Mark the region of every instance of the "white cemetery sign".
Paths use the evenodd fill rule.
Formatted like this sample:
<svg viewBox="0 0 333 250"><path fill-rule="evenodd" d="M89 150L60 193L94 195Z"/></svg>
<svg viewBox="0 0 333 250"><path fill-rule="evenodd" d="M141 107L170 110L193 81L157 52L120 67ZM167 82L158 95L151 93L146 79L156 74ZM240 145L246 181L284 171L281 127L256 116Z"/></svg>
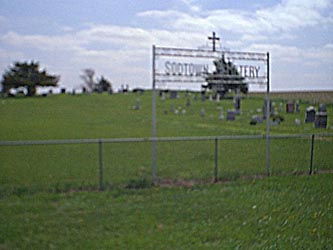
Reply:
<svg viewBox="0 0 333 250"><path fill-rule="evenodd" d="M269 70L269 53L245 52L215 49L215 41L219 39L214 33L209 39L213 41L213 50L203 49L173 48L165 47L160 47L153 45L152 52L152 88L153 92L152 105L152 138L156 138L157 134L156 125L156 89L167 89L200 90L202 84L207 83L207 77L214 75L217 83L228 84L239 84L239 80L235 81L235 77L241 80L248 85L256 84L257 85L266 86L266 100L269 104L270 95ZM267 119L266 128L266 168L267 176L269 173L269 138L270 128L269 119ZM153 140L152 165L153 182L156 180L156 168L157 154L156 141ZM224 66L223 70L228 72L221 74L216 74L217 71L215 62L222 59L225 65L230 65L230 68ZM271 111L267 109L267 115ZM237 70L231 70L232 68Z"/></svg>

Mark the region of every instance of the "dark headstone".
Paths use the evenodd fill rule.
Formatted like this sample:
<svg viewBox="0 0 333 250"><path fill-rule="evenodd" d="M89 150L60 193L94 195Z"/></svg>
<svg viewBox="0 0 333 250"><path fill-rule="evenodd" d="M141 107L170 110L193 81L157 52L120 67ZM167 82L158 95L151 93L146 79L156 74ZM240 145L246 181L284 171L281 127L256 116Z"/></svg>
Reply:
<svg viewBox="0 0 333 250"><path fill-rule="evenodd" d="M306 114L305 123L311 123L315 121L316 111L314 107L312 106L308 107L306 110Z"/></svg>
<svg viewBox="0 0 333 250"><path fill-rule="evenodd" d="M315 124L315 128L327 128L327 113L322 113L318 112L316 115L314 123Z"/></svg>
<svg viewBox="0 0 333 250"><path fill-rule="evenodd" d="M294 113L295 107L294 103L292 102L288 102L286 105L286 112L289 113Z"/></svg>
<svg viewBox="0 0 333 250"><path fill-rule="evenodd" d="M236 111L234 110L228 110L227 113L227 120L230 121L234 121L236 118Z"/></svg>
<svg viewBox="0 0 333 250"><path fill-rule="evenodd" d="M236 111L240 111L241 103L241 97L237 96L234 98L234 106Z"/></svg>
<svg viewBox="0 0 333 250"><path fill-rule="evenodd" d="M263 121L263 117L261 116L256 115L252 116L250 123L250 125L255 125L259 123L262 123Z"/></svg>
<svg viewBox="0 0 333 250"><path fill-rule="evenodd" d="M177 99L178 97L178 92L176 91L170 91L170 98L173 99Z"/></svg>
<svg viewBox="0 0 333 250"><path fill-rule="evenodd" d="M206 100L206 93L205 92L201 92L201 100L204 101Z"/></svg>
<svg viewBox="0 0 333 250"><path fill-rule="evenodd" d="M321 104L319 108L317 113L316 114L314 123L315 127L316 128L327 128L327 109L325 105L323 104Z"/></svg>
<svg viewBox="0 0 333 250"><path fill-rule="evenodd" d="M187 98L186 105L188 107L192 106L191 105L190 98Z"/></svg>
<svg viewBox="0 0 333 250"><path fill-rule="evenodd" d="M61 94L65 94L66 93L66 89L65 88L61 88Z"/></svg>

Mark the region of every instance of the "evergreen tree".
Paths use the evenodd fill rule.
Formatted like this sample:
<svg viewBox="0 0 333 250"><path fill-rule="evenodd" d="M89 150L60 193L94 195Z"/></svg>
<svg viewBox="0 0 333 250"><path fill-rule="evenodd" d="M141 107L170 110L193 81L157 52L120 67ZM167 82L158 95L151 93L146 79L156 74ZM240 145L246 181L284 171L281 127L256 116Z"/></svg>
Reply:
<svg viewBox="0 0 333 250"><path fill-rule="evenodd" d="M240 75L235 65L231 62L225 60L224 55L219 59L214 61L215 71L212 73L208 73L205 79L207 83L205 87L214 91L222 95L222 96L230 90L235 90L235 92L238 88L241 92L246 93L248 92L248 86L245 82L245 78Z"/></svg>
<svg viewBox="0 0 333 250"><path fill-rule="evenodd" d="M8 69L4 74L1 82L3 89L3 93L8 94L11 88L25 87L27 88L28 96L32 96L36 94L36 86L57 86L60 76L50 75L44 70L39 70L39 62L29 62L31 63L26 62L20 63L22 62L15 62L13 66Z"/></svg>
<svg viewBox="0 0 333 250"><path fill-rule="evenodd" d="M111 91L112 93L112 86L111 82L110 82L105 78L103 77L105 76L101 76L101 77L98 82L97 85L97 91L100 92L107 92Z"/></svg>

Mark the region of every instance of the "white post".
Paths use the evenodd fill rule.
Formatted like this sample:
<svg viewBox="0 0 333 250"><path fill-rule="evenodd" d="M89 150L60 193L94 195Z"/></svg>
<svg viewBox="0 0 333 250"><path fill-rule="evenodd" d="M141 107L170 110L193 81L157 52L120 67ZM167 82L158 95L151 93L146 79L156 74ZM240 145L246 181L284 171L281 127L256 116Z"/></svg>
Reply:
<svg viewBox="0 0 333 250"><path fill-rule="evenodd" d="M269 56L269 52L267 52L267 82L266 101L266 175L269 176L270 174L270 111L270 73L269 62L270 64Z"/></svg>
<svg viewBox="0 0 333 250"><path fill-rule="evenodd" d="M155 75L155 45L153 45L152 50L152 58L153 56L152 63L152 180L153 184L156 184L156 174L157 156L157 143L156 138L157 134L156 117L156 94Z"/></svg>

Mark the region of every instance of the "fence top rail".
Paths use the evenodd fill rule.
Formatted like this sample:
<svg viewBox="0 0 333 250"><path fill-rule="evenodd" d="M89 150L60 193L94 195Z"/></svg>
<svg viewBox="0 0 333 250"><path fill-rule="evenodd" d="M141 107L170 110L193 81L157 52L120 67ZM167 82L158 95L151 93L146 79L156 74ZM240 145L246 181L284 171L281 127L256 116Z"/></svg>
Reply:
<svg viewBox="0 0 333 250"><path fill-rule="evenodd" d="M175 137L137 138L115 138L93 139L74 139L52 140L38 140L16 141L0 141L0 146L17 146L40 145L50 145L73 144L87 144L110 143L117 143L154 142L152 141L158 142L181 141L191 141L218 140L232 140L255 139L262 139L266 138L266 134L260 135L239 135L217 136L212 136L190 137ZM333 137L333 133L317 133L319 134L284 134L270 135L269 138L274 139L299 138L310 138L314 135L316 137Z"/></svg>

